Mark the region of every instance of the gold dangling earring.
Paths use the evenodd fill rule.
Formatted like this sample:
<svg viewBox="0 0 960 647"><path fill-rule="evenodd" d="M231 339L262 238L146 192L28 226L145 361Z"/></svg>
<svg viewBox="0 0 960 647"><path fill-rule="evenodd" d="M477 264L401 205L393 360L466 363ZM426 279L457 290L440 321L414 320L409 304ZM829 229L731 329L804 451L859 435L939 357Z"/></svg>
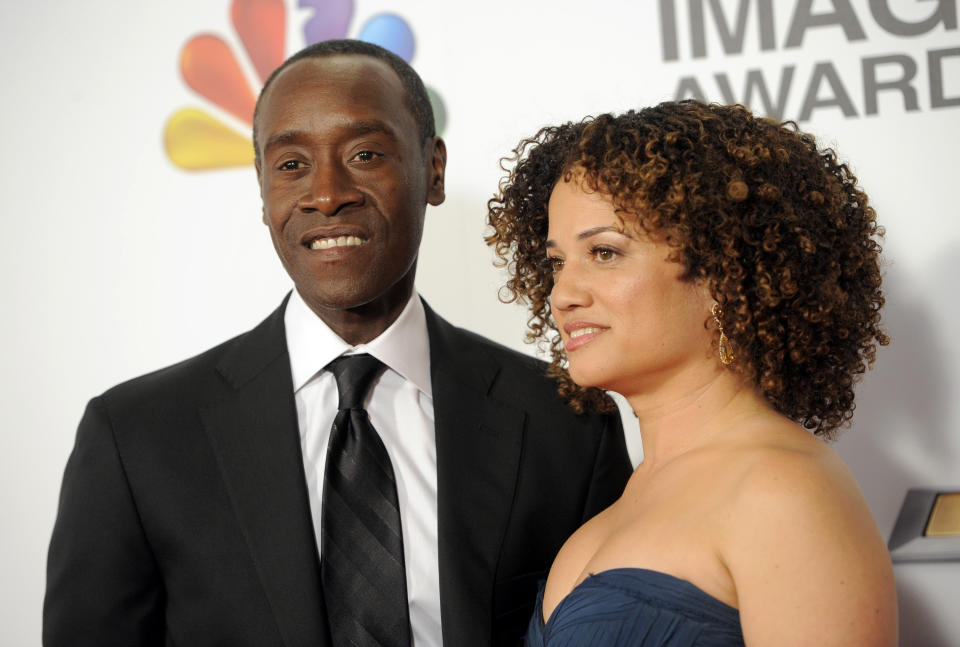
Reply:
<svg viewBox="0 0 960 647"><path fill-rule="evenodd" d="M727 337L725 336L720 316L722 316L722 310L719 304L715 303L712 308L712 315L718 327L720 334L718 349L721 362L725 365L729 365L733 363L735 359L734 355L729 351Z"/></svg>

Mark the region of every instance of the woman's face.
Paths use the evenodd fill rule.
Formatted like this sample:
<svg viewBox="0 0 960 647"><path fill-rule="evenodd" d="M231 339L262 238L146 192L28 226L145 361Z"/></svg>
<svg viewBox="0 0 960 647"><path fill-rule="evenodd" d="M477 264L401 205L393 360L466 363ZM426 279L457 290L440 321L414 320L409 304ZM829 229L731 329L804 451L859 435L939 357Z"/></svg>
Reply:
<svg viewBox="0 0 960 647"><path fill-rule="evenodd" d="M673 248L632 227L629 218L621 223L608 196L585 189L576 173L569 182L559 181L551 195L548 206L547 257L554 274L554 284L550 297L551 309L569 359L569 373L580 386L596 386L626 395L649 391L710 364L713 332L705 327L713 301L704 284L681 280L682 266L667 259Z"/></svg>

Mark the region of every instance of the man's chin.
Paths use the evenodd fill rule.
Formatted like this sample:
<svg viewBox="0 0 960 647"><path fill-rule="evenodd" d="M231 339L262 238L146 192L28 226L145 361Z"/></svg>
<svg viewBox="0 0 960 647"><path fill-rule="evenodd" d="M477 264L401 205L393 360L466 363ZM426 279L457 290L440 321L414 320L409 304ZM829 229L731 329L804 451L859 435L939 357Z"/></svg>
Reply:
<svg viewBox="0 0 960 647"><path fill-rule="evenodd" d="M300 295L310 308L318 314L326 312L337 312L362 311L368 309L376 300L376 295L371 296L358 291L323 291L323 292L304 290L297 288Z"/></svg>
<svg viewBox="0 0 960 647"><path fill-rule="evenodd" d="M297 288L298 292L310 308L322 316L322 312L345 313L355 312L357 316L376 317L381 312L400 309L408 302L412 289L404 289L399 285L385 287L380 285L360 285L355 282L340 287L325 285L323 290Z"/></svg>

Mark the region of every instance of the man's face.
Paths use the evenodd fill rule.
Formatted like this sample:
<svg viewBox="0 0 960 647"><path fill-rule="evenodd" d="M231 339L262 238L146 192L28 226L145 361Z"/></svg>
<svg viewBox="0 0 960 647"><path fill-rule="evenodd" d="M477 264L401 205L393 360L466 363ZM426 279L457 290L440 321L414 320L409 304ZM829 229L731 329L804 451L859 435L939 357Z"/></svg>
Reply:
<svg viewBox="0 0 960 647"><path fill-rule="evenodd" d="M276 77L262 100L258 120L259 178L264 218L281 261L307 304L346 340L355 344L377 335L395 319L411 294L426 205L442 203L445 156L444 142L434 137L425 142L406 102L402 82L387 64L371 57L356 55L337 55L297 61Z"/></svg>

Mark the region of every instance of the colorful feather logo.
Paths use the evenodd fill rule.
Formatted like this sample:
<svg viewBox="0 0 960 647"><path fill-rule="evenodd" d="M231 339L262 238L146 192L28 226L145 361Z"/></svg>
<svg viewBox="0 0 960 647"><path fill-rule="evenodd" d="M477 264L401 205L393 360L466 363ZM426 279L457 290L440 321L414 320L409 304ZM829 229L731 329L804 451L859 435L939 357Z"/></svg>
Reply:
<svg viewBox="0 0 960 647"><path fill-rule="evenodd" d="M220 35L205 33L197 34L188 40L181 51L179 66L184 81L194 92L249 127L244 132L202 108L186 107L175 111L167 121L164 132L164 144L168 156L175 165L188 170L206 170L252 165L254 157L250 133L257 94L270 73L285 60L287 11L283 0L233 0L231 7L232 24L259 82L252 84L232 47ZM353 0L299 0L299 7L314 9L313 14L304 25L305 45L347 36L354 11ZM415 41L412 29L401 16L382 12L368 19L355 37L384 47L411 63L415 53ZM443 131L446 120L446 110L440 95L428 85L427 90L434 108L439 133Z"/></svg>

